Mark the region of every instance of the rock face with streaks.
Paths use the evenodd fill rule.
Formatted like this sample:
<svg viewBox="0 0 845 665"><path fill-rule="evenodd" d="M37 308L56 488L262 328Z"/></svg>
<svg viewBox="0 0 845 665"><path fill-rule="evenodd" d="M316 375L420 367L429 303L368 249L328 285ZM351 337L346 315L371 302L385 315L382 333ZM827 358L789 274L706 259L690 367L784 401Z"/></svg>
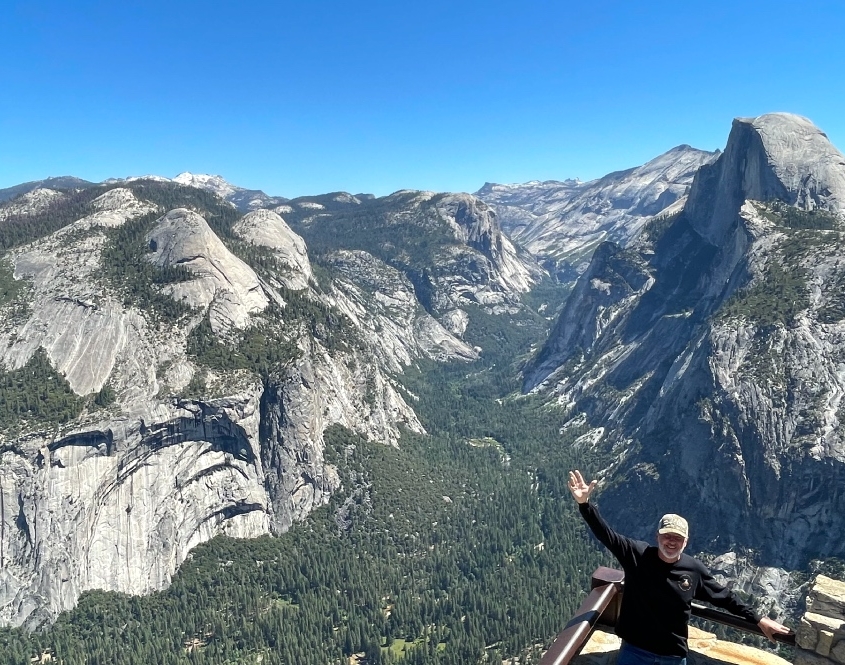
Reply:
<svg viewBox="0 0 845 665"><path fill-rule="evenodd" d="M494 210L478 198L465 194L452 194L441 198L436 205L437 211L453 226L456 237L469 247L478 251L490 261L493 275L502 291L526 292L537 282L541 272L524 255L520 255L508 237L503 233Z"/></svg>
<svg viewBox="0 0 845 665"><path fill-rule="evenodd" d="M1 302L0 363L4 371L17 371L41 350L76 395L88 396L87 406L74 421L53 424L22 421L0 433L0 623L35 627L73 605L82 590L100 588L143 594L165 586L192 546L221 533L245 537L283 531L327 500L340 481L322 457L323 430L339 423L371 439L396 443L400 426L419 432L423 428L389 376L419 355L472 358L474 352L440 326L414 299L406 284L390 284L388 274L377 286L385 295L375 316L368 315L364 298L355 303L351 288L334 287L334 297L310 290L311 268L303 242L276 213L256 212L244 218L232 232L274 254L278 271L265 280L221 242L200 213L184 209L164 210L138 196L131 184L108 188L88 204L89 214L55 232L12 250L4 258L22 287L14 302ZM184 268L184 279L161 285L161 292L190 305L189 313L173 325L142 306L129 305L117 285L103 279L102 252L114 230L158 210L159 216L142 239L148 251L144 259L156 266ZM298 359L263 380L249 371L206 368L188 350L190 332L206 317L221 341L269 321L270 302L282 313L283 334L298 346ZM273 284L329 310L354 314L339 322L362 340L357 346L331 349L307 333L300 318L284 316L287 304ZM36 190L1 208L10 221L75 195ZM108 387L115 402L99 408L92 397Z"/></svg>
<svg viewBox="0 0 845 665"><path fill-rule="evenodd" d="M330 255L330 264L336 273L331 302L369 335L380 338L381 343L376 350L385 366L398 373L418 356L443 360L458 359L473 360L478 354L470 347L443 327L417 300L413 285L404 274L365 251L337 250Z"/></svg>
<svg viewBox="0 0 845 665"><path fill-rule="evenodd" d="M293 232L280 215L272 211L262 209L251 212L243 217L234 225L233 230L238 236L255 245L270 249L287 268L280 276L284 286L289 289L300 290L307 288L312 278L311 266L304 240Z"/></svg>
<svg viewBox="0 0 845 665"><path fill-rule="evenodd" d="M612 522L629 525L634 535L650 537L656 514L678 511L691 517L694 549L723 552L736 547L753 548L771 565L795 568L811 557L842 556L845 521L845 447L841 425L845 412L845 346L845 228L841 214L845 205L845 159L807 119L787 114L735 120L724 154L698 171L683 212L651 223L628 249L609 243L600 247L567 303L548 342L525 373L524 390L544 393L568 408L572 421L592 426L579 443L615 453L618 461L602 474L609 480L602 501Z"/></svg>
<svg viewBox="0 0 845 665"><path fill-rule="evenodd" d="M643 226L654 217L673 213L683 207L695 174L701 166L712 162L719 155L682 144L641 166L609 174L597 180L582 182L578 180L531 182L519 185L486 184L475 194L494 208L500 217L502 226L511 237L547 266L553 267L564 282L573 279L585 269L594 250L602 241L611 241L624 246L638 235Z"/></svg>
<svg viewBox="0 0 845 665"><path fill-rule="evenodd" d="M420 319L428 336L445 340L444 334L460 336L466 328L467 308L480 307L492 315L508 315L523 308L521 297L548 275L526 251L516 247L502 230L494 209L470 194L442 194L412 190L402 190L378 199L340 194L295 199L277 209L296 232L343 271L345 276L358 275L366 282L379 279L380 266L387 266L403 284L402 289L408 292L399 299L413 297L441 326L434 328L428 319ZM356 266L352 266L350 251L356 252ZM463 348L457 354L467 355Z"/></svg>
<svg viewBox="0 0 845 665"><path fill-rule="evenodd" d="M26 303L26 313L5 318L0 325L0 337L3 341L0 359L7 368L16 369L24 365L40 347L44 349L55 367L67 380L76 394L83 395L101 390L119 361L132 367L133 382L141 384L146 372L144 366L149 357L145 321L135 312L124 309L118 298L103 291L100 282L99 256L107 228L122 224L130 217L144 214L154 209L121 190L113 190L92 201L91 213L43 240L12 251L9 257L14 266L14 276L29 283L31 290ZM134 349L140 364L130 357L129 349ZM125 208L112 204L122 196Z"/></svg>
<svg viewBox="0 0 845 665"><path fill-rule="evenodd" d="M252 537L269 532L272 512L264 486L258 438L260 383L234 397L206 402L178 402L160 410L152 427L143 419L123 417L101 421L65 434L38 432L3 450L0 483L2 562L0 569L0 616L5 624L36 626L74 605L79 594L86 589L108 589L141 595L164 587L192 547L222 532L237 537Z"/></svg>

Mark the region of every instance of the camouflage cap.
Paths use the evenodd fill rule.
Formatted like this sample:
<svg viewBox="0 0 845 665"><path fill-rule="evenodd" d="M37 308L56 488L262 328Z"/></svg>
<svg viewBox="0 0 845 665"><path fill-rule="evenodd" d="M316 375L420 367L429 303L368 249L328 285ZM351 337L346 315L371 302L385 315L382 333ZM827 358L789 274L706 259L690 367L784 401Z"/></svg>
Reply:
<svg viewBox="0 0 845 665"><path fill-rule="evenodd" d="M665 514L660 520L658 524L658 534L665 534L670 533L678 535L688 539L689 529L687 520L676 514Z"/></svg>

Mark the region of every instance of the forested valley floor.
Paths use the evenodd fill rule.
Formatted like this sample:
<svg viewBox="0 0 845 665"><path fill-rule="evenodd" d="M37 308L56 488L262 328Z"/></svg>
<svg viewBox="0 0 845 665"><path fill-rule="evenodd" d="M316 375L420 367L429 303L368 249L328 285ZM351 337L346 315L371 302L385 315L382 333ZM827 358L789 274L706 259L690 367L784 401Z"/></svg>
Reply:
<svg viewBox="0 0 845 665"><path fill-rule="evenodd" d="M518 357L539 332L538 318L520 328L478 311L473 319L473 336L488 350L477 364L423 365L401 376L429 433L403 436L399 449L364 440L337 426L326 432L326 455L339 469L344 486L327 505L282 536L242 540L219 537L195 549L166 590L141 598L103 591L86 592L75 609L62 615L53 626L31 633L16 629L0 630L0 663L27 664L44 654L66 664L235 663L322 665L351 662L462 665L481 662L496 664L511 656L534 663L540 648L570 619L587 589L591 572L607 560L587 536L566 488L566 472L575 465L590 473L598 464L572 443L581 431L560 432L563 413L516 394Z"/></svg>

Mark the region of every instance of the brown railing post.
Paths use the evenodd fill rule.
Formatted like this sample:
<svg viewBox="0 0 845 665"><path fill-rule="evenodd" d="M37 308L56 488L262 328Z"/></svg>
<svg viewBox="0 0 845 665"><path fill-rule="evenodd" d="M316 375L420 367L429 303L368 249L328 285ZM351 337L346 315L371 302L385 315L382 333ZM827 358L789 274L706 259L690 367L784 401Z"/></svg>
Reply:
<svg viewBox="0 0 845 665"><path fill-rule="evenodd" d="M540 661L540 665L566 665L574 656L578 654L598 621L620 592L622 584L622 572L607 568L599 568L593 575L593 589L581 605L574 616L560 633Z"/></svg>
<svg viewBox="0 0 845 665"><path fill-rule="evenodd" d="M600 616L597 622L603 625L614 628L618 619L624 587L624 572L619 570L602 566L596 569L593 574L591 580L591 590L609 584L615 584L619 593L615 595Z"/></svg>

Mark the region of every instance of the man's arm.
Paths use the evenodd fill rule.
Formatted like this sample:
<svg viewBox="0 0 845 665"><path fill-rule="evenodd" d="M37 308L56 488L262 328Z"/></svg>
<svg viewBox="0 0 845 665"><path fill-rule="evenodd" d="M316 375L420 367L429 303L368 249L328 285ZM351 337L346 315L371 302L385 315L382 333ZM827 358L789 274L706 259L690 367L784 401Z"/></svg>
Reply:
<svg viewBox="0 0 845 665"><path fill-rule="evenodd" d="M637 549L634 541L617 533L606 523L595 506L589 502L589 498L598 483L594 480L587 484L579 470L569 473L569 489L579 506L579 512L595 536L616 558L622 564L623 568L632 563Z"/></svg>
<svg viewBox="0 0 845 665"><path fill-rule="evenodd" d="M707 568L702 565L701 584L695 595L697 599L706 601L717 607L724 609L756 624L767 638L771 641L775 641L774 634L787 634L791 632L789 628L767 617L760 617L749 605L744 602L731 590L718 583Z"/></svg>

